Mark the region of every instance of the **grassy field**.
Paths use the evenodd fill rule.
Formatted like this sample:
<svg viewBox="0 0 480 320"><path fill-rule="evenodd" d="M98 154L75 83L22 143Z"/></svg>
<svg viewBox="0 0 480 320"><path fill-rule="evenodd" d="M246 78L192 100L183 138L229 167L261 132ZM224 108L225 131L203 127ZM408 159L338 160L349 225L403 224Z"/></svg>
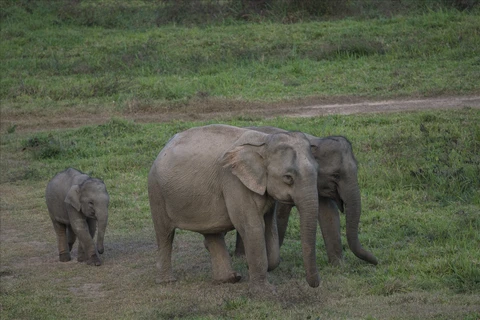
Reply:
<svg viewBox="0 0 480 320"><path fill-rule="evenodd" d="M478 10L462 12L451 10L428 11L423 14L363 20L351 19L284 24L271 22L249 23L237 21L212 25L186 26L171 24L158 27L147 20L136 19L127 13L104 12L106 18L113 18L124 23L109 24L104 21L84 22L80 13L66 17L67 7L58 6L52 8L34 4L47 2L31 2L23 6L4 5L0 35L2 42L0 49L1 65L0 94L3 118L12 118L30 114L43 115L61 111L93 113L107 110L121 112L151 111L180 108L185 105L201 103L204 98L243 101L261 101L265 102L338 96L359 97L429 96L480 93L480 16ZM103 12L100 7L82 13ZM92 1L81 1L87 5Z"/></svg>
<svg viewBox="0 0 480 320"><path fill-rule="evenodd" d="M246 116L191 122L177 120L161 123L138 123L127 119L136 112L151 115L184 109L194 114L206 108L221 109L313 103L324 100L345 100L480 94L480 15L479 11L427 10L420 14L385 17L304 22L291 24L259 19L256 24L233 20L213 23L156 25L155 12L146 9L156 1L101 1L97 11L90 9L94 1L5 1L1 3L0 90L1 109L0 126L0 319L249 319L480 319L480 109L471 108L402 113L301 118ZM146 191L147 174L157 154L172 135L189 127L219 122L238 126L269 125L321 136L342 134L351 140L359 165L359 175L363 204L360 241L379 258L379 266L371 266L352 256L344 236L345 264L339 267L329 267L320 233L317 237L317 262L323 282L318 289L309 288L304 278L297 214L292 214L279 268L269 273L269 279L277 288L277 295L261 297L251 295L247 289L248 272L245 260L234 258L234 266L245 278L235 285L212 284L210 260L201 235L178 230L174 244L174 272L180 281L168 286L155 285L155 240ZM104 265L94 268L75 262L59 263L55 235L46 210L44 191L49 178L67 167L74 167L104 180L111 195L110 217L105 242ZM73 129L60 125L62 117L92 119L101 115L108 120L98 125L83 126ZM38 119L57 119L56 126L22 128L22 123ZM226 236L230 252L234 247L234 233Z"/></svg>
<svg viewBox="0 0 480 320"><path fill-rule="evenodd" d="M211 283L209 255L203 247L201 235L179 230L174 243L174 270L180 281L174 285L160 286L155 284L155 243L146 190L146 177L152 162L166 141L176 132L205 123L174 122L163 124L140 124L115 118L103 125L35 133L12 133L2 135L1 216L1 319L93 318L118 319L184 318L195 319L319 319L323 318L404 319L477 319L480 314L480 184L478 178L480 174L480 110L467 108L459 111L436 111L381 115L331 116L314 118L261 120L233 119L225 123L239 126L256 125L273 125L288 129L305 131L320 136L343 134L350 138L360 165L359 178L363 201L360 239L381 261L374 267L358 260L346 248L346 261L342 267L328 267L320 233L317 238L318 251L317 261L323 281L320 288L310 289L305 281L300 247L298 215L292 215L285 244L281 249L282 261L279 268L269 274L270 281L277 286L278 295L268 297L257 297L249 295L246 280L234 285L215 285ZM110 216L102 267L94 268L76 262L58 263L55 235L45 207L44 190L47 181L55 174L69 165L104 179L111 196ZM245 261L234 258L235 268L246 277L248 273ZM227 238L229 249L234 249L234 237L232 232Z"/></svg>

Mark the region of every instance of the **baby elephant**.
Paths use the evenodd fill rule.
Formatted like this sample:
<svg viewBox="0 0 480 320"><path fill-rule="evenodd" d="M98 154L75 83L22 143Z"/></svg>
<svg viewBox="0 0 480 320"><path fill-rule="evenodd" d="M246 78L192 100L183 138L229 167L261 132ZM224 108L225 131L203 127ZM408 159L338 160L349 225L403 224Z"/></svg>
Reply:
<svg viewBox="0 0 480 320"><path fill-rule="evenodd" d="M57 174L48 184L46 190L46 202L51 219L57 236L60 261L65 262L71 260L70 252L77 237L79 238L78 255L77 261L81 262L86 261L88 265L101 266L101 261L97 253L103 253L104 249L103 241L108 219L108 213L109 195L104 184L101 180L93 178L73 168L70 168ZM95 235L97 221L98 225L97 248L92 240Z"/></svg>

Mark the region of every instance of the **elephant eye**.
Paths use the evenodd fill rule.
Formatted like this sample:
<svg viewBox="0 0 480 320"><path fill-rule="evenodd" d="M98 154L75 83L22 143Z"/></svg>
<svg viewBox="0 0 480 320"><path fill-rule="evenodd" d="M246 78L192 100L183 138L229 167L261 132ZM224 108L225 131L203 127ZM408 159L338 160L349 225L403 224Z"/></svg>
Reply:
<svg viewBox="0 0 480 320"><path fill-rule="evenodd" d="M290 175L284 175L283 178L284 183L286 183L288 185L292 185L294 181L292 176Z"/></svg>
<svg viewBox="0 0 480 320"><path fill-rule="evenodd" d="M94 204L93 201L89 201L89 204L92 208Z"/></svg>

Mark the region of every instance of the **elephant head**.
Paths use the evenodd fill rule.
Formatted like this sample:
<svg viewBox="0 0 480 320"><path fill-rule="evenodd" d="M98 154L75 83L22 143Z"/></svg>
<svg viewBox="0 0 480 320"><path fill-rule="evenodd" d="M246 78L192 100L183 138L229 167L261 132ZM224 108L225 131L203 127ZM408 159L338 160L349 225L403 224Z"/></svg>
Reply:
<svg viewBox="0 0 480 320"><path fill-rule="evenodd" d="M352 251L357 257L375 265L378 263L376 258L362 247L358 238L358 228L361 211L361 201L357 175L357 162L354 156L350 142L345 137L335 136L324 138L319 138L305 134L313 147L312 152L319 165L317 175L317 185L320 209L318 216L327 251L329 262L336 264L342 260L342 248L340 234L340 222L337 208L346 214L348 244ZM292 205L284 204L278 204L276 210L280 246L282 244L287 226L290 212ZM249 129L271 134L288 131L279 128L264 126L266 127L249 127ZM244 255L242 240L237 233L236 255Z"/></svg>
<svg viewBox="0 0 480 320"><path fill-rule="evenodd" d="M295 204L299 210L303 258L306 271L307 281L311 287L317 287L319 283L319 278L316 266L316 258L315 247L318 206L317 179L318 165L313 156L311 150L312 146L304 134L299 132L285 132L268 135L255 131L248 131L240 137L231 150L224 155L224 167L229 168L249 190L261 195L267 194L280 203Z"/></svg>
<svg viewBox="0 0 480 320"><path fill-rule="evenodd" d="M335 136L324 138L317 138L312 136L308 136L311 144L316 146L313 153L319 164L317 179L318 196L332 199L336 202L338 209L345 213L346 217L346 234L349 247L355 255L359 258L375 265L377 264L377 260L371 253L364 249L360 243L358 236L358 229L361 212L361 199L357 176L357 162L354 156L350 142L346 138L339 136ZM333 241L333 239L325 239L325 241Z"/></svg>
<svg viewBox="0 0 480 320"><path fill-rule="evenodd" d="M98 225L97 244L97 249L99 253L104 253L104 237L108 219L108 214L109 196L105 184L100 179L90 178L77 185L73 185L70 189L66 197L65 202L80 212L87 218L96 220Z"/></svg>

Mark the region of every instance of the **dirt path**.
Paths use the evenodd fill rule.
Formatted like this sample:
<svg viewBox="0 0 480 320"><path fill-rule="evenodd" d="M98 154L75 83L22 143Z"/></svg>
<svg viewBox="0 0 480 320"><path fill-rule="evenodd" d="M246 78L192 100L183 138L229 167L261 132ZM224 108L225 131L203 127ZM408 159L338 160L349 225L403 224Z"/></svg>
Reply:
<svg viewBox="0 0 480 320"><path fill-rule="evenodd" d="M85 110L66 109L60 112L55 112L28 114L11 114L2 111L2 116L0 120L0 132L6 132L11 126L16 126L16 131L23 132L28 132L77 127L87 125L104 123L112 117L119 117L144 123L155 122L166 122L174 120L193 121L199 121L212 119L225 120L237 116L269 118L281 116L296 117L308 117L339 114L377 113L439 109L456 109L468 107L480 109L480 96L452 96L448 97L422 98L410 98L386 100L367 100L349 97L313 99L276 103L263 103L236 101L223 101L212 99L199 99L179 107L158 107L134 105L123 111L108 110L103 112L92 112Z"/></svg>
<svg viewBox="0 0 480 320"><path fill-rule="evenodd" d="M394 112L418 110L439 109L454 109L467 107L476 108L480 108L480 96L472 96L470 97L454 97L440 98L420 99L398 100L390 100L370 102L351 103L322 105L318 105L300 108L299 112L294 112L289 115L296 117L307 117L331 114L344 114L369 113Z"/></svg>

